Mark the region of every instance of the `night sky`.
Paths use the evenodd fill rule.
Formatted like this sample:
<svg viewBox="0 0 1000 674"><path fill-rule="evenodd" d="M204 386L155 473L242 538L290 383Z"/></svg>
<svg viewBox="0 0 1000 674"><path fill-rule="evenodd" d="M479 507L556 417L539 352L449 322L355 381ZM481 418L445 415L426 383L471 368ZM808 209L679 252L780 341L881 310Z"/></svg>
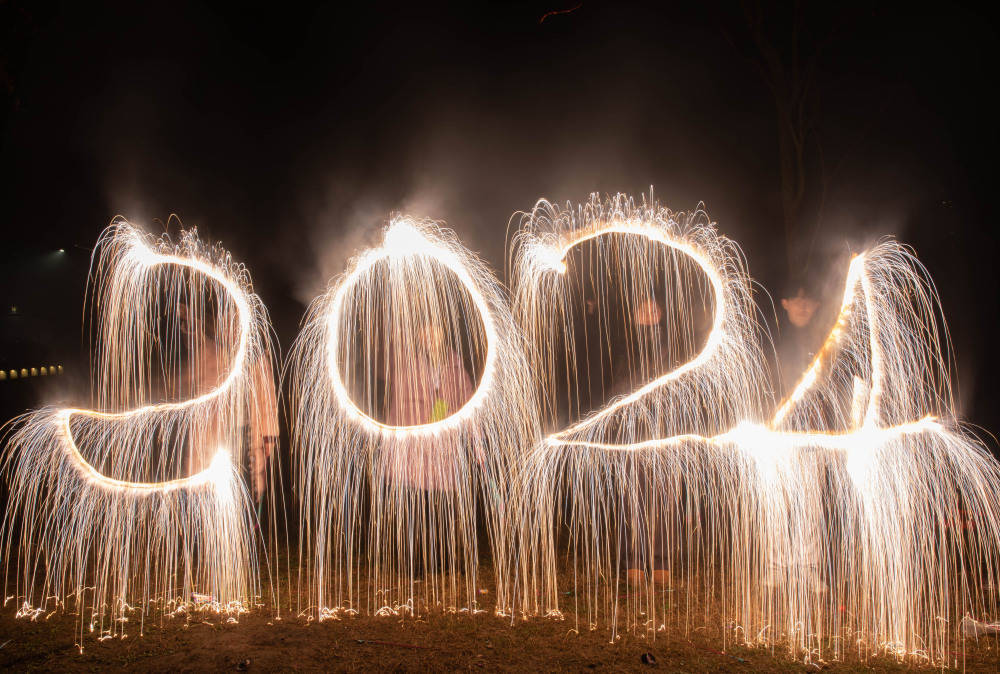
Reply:
<svg viewBox="0 0 1000 674"><path fill-rule="evenodd" d="M84 339L80 328L90 247L116 213L157 232L172 212L247 264L287 351L307 303L360 247L374 241L390 213L398 211L444 220L503 276L510 217L542 198L579 203L591 192L649 192L674 210L704 206L721 231L742 244L752 274L778 301L793 276L842 283L831 261L889 234L913 245L936 281L948 317L958 362L960 411L968 420L1000 433L1000 373L994 324L998 303L997 199L992 185L998 137L995 107L997 33L993 20L970 9L892 10L871 6L805 7L797 25L791 5L763 6L767 35L779 53L815 55L804 254L788 264L782 216L775 99L761 75L743 8L737 3L650 5L552 0L524 3L344 7L343 2L301 9L283 2L233 11L176 3L110 6L0 2L2 271L0 275L1 368L65 362L68 382L87 381ZM6 391L3 420L29 404ZM68 394L55 389L38 393L30 404ZM547 11L575 8L540 20Z"/></svg>

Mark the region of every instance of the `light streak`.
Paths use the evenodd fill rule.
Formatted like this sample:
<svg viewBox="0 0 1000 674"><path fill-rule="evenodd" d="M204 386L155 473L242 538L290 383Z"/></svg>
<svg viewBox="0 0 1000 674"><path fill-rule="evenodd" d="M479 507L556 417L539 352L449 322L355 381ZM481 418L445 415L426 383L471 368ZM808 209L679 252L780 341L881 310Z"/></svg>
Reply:
<svg viewBox="0 0 1000 674"><path fill-rule="evenodd" d="M551 410L557 385L554 375L561 333L569 344L575 329L570 311L574 286L567 272L566 258L573 249L592 242L598 247L594 260L609 265L611 274L627 275L636 281L631 297L623 298L626 305L634 302L636 294L648 294L667 268L690 279L693 267L707 278L714 305L714 317L703 347L692 359L642 385L568 427L549 434L545 442L551 446L569 445L617 434L617 424L624 418L636 419L646 413L658 417L654 438L692 429L706 431L728 427L720 418L723 414L732 422L761 417L765 404L759 385L764 371L753 301L741 254L732 242L716 235L701 212L689 215L643 205L639 208L621 196L605 205L594 199L576 212L560 211L547 202L539 202L515 242L513 288L516 317L538 351L539 371ZM689 321L668 327L676 341L693 342L693 326ZM699 413L703 398L718 398L709 417ZM698 293L677 297L680 303L697 302ZM620 237L613 245L604 242L614 236Z"/></svg>
<svg viewBox="0 0 1000 674"><path fill-rule="evenodd" d="M254 510L239 470L247 457L246 436L277 418L267 311L251 289L248 273L221 248L203 246L194 230L183 231L177 243L147 236L120 218L97 241L91 271L92 335L94 339L94 409L48 407L18 417L9 429L3 469L12 490L1 534L7 561L19 564L16 595L24 600L18 615L38 617L49 604L76 609L82 639L84 621L99 635L124 637L129 614L139 609L139 632L150 612L161 605L163 616L183 614L194 608L239 616L261 592ZM149 402L162 397L182 399Z"/></svg>
<svg viewBox="0 0 1000 674"><path fill-rule="evenodd" d="M609 416L644 398L649 394L690 372L705 366L723 344L728 314L731 310L725 281L705 254L679 236L651 222L645 222L640 218L631 217L624 221L613 220L605 224L572 236L561 246L560 265L557 269L559 274L565 274L567 268L564 261L567 254L575 247L599 237L617 234L637 236L673 249L691 258L708 277L717 302L712 328L705 345L699 354L688 362L639 387L636 391L620 397L589 417L549 437L550 444L573 443L570 439L576 433L587 429Z"/></svg>
<svg viewBox="0 0 1000 674"><path fill-rule="evenodd" d="M691 540L682 520L704 494L740 490L735 464L740 456L705 443L706 452L663 452L644 443L680 435L713 436L748 420L762 420L768 402L761 384L766 377L749 277L737 246L717 234L703 213L683 214L619 196L603 204L596 196L579 208L561 210L543 200L527 215L514 243L512 282L515 316L536 352L538 387L546 393L548 434L524 460L515 492L511 538L517 541L518 590L512 612L559 615L557 531L568 528L574 577L578 583L573 601L578 619L590 625L608 621L614 631L620 619L631 628L659 624L664 606L656 607L654 591L639 599L627 595L625 608L619 609L618 580L624 582L626 567L649 567L656 553L652 540L630 525L652 511L677 514L662 549L671 570L678 569L680 547ZM682 315L665 327L667 342L688 346L694 357L664 373L652 370L654 360L636 357L647 381L564 429L558 429L557 373L565 359L571 391L581 379L572 350L577 328L571 308L577 279L568 272L567 257L575 249L592 264L591 278L603 273L622 282L622 290L612 296L627 316L634 314L642 296L652 296L660 284ZM703 348L696 351L692 309L698 305L715 308ZM598 305L612 302L607 277L600 277L593 283ZM598 306L602 350L609 319L604 307ZM721 539L705 541L707 548L721 546ZM693 447L695 442L683 441L679 448ZM697 564L686 566L693 575Z"/></svg>
<svg viewBox="0 0 1000 674"><path fill-rule="evenodd" d="M848 642L865 654L879 653L944 662L953 646L962 614L995 615L996 597L986 590L1000 568L1000 469L984 447L957 422L951 398L947 337L936 292L925 270L907 248L887 240L851 260L840 314L827 340L790 395L766 423L763 412L768 386L747 274L737 249L703 220L618 197L602 204L596 197L575 212L539 202L516 239L513 276L516 315L540 355L537 377L542 389L553 391L559 339L574 344L566 254L581 243L622 235L654 241L694 259L714 290L715 318L705 346L691 361L642 385L563 430L552 431L523 462L513 503L519 514L511 518L518 586L511 609L526 615L560 615L558 531L568 529L577 621L645 632L678 604L699 609L735 626L730 639L771 646L780 644L808 659L842 656ZM633 306L650 285L650 255L628 241L598 251L591 259L641 280L620 301ZM628 567L664 569L675 590L670 607L648 573L639 593L621 592ZM685 340L691 328L684 319L669 328L671 339ZM966 512L975 526L961 533L947 525Z"/></svg>
<svg viewBox="0 0 1000 674"><path fill-rule="evenodd" d="M384 247L364 255L360 262L343 281L334 294L328 317L327 365L331 384L338 399L351 419L357 421L374 433L399 437L434 435L462 424L479 408L492 389L497 367L497 353L499 338L495 321L490 305L457 252L445 246L438 246L413 224L398 220L386 231ZM404 426L391 426L379 422L360 410L345 386L338 360L341 347L341 322L343 318L345 298L365 274L369 272L380 260L404 261L413 255L438 262L454 275L471 298L485 333L485 362L481 381L472 395L459 410L438 422Z"/></svg>
<svg viewBox="0 0 1000 674"><path fill-rule="evenodd" d="M375 615L421 615L429 609L476 612L478 560L477 503L482 509L500 586L506 587L507 542L503 536L510 476L515 457L538 439L536 392L524 349L500 284L480 260L460 245L452 233L432 222L396 217L386 229L382 245L363 252L310 308L290 355L292 434L301 494L300 576L306 586L306 615L321 620L359 611ZM454 359L467 352L483 369L465 399L446 404L444 414L418 419L409 414L396 415L395 398L389 396L389 416L378 414L386 398L376 398L377 380L404 396L411 389L432 385L427 381L407 381L435 358ZM430 348L422 341L428 333L438 335L438 345ZM428 364L427 378L442 371Z"/></svg>

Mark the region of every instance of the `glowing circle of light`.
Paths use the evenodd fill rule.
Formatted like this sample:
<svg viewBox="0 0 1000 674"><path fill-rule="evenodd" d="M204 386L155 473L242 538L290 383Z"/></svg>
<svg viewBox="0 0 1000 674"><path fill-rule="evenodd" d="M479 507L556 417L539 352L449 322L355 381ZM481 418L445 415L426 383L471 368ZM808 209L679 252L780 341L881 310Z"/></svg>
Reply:
<svg viewBox="0 0 1000 674"><path fill-rule="evenodd" d="M449 231L432 221L395 216L384 231L381 244L360 253L337 280L311 304L290 355L292 444L302 498L300 509L302 577L306 579L304 615L322 621L360 612L376 615L424 615L429 611L478 612L478 524L474 513L481 508L493 555L498 595L509 592L508 494L514 463L538 438L536 395L524 346L500 285L490 270ZM405 369L419 357L414 340L416 318L439 327L457 358L459 332L464 330L482 355L482 373L448 415L399 426L391 414L385 423L356 403L344 370L359 363L368 368L379 320L385 320L391 331L378 343L393 351L393 367ZM475 314L483 329L470 336ZM347 320L346 315L362 317L357 324ZM369 516L364 520L357 515L363 507Z"/></svg>
<svg viewBox="0 0 1000 674"><path fill-rule="evenodd" d="M498 336L491 311L476 282L469 274L463 261L451 249L436 244L425 236L410 220L398 220L393 222L385 234L383 247L370 251L361 257L359 262L338 286L329 310L327 365L331 384L337 396L352 417L376 432L394 435L410 435L435 434L463 423L483 402L492 387L496 368ZM388 259L397 260L407 256L419 256L439 262L458 278L472 299L484 327L486 342L485 362L480 382L473 394L458 411L437 422L410 426L391 426L380 422L366 414L357 406L345 387L337 357L340 331L339 327L345 296L357 283L360 277L369 272L380 261Z"/></svg>

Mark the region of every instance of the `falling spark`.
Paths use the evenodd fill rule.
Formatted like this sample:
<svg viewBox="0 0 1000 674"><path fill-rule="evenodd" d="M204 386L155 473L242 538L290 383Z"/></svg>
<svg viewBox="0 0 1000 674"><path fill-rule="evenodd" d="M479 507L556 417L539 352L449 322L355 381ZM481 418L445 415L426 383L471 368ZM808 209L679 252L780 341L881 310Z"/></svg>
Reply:
<svg viewBox="0 0 1000 674"><path fill-rule="evenodd" d="M521 465L509 521L517 553L513 610L528 615L559 615L557 532L567 528L578 621L642 631L666 622L663 615L681 605L710 614L713 606L741 640L758 645L782 644L810 659L843 655L850 642L863 652L945 661L963 614L993 615L997 604L990 585L1000 566L1000 469L984 447L956 419L951 397L947 338L936 292L927 273L907 247L886 241L852 260L841 311L828 339L792 393L768 422L764 420L767 384L749 277L736 246L719 235L702 213L679 214L619 196L602 204L596 197L575 212L539 202L515 242L513 273L515 314L539 355L537 377L541 390L555 391L560 356L568 363L570 390L578 379L567 258L574 248L590 242L597 273L630 275L637 280L616 299L632 309L653 290L656 272L685 283L676 252L701 269L713 292L714 320L703 348L690 361L648 381L564 429L550 432ZM637 593L622 593L626 569L663 570L676 593L670 606L647 572ZM692 322L683 318L667 327L669 341L691 344ZM949 526L967 512L974 526L962 533ZM550 392L546 424L557 426L556 404ZM595 282L599 298L608 296L607 278ZM660 260L647 252L651 241L664 249Z"/></svg>
<svg viewBox="0 0 1000 674"><path fill-rule="evenodd" d="M230 615L242 613L261 592L254 510L239 470L247 458L246 436L265 423L277 423L267 311L252 290L248 273L220 248L203 246L194 230L183 231L176 245L167 238L153 239L119 218L101 235L93 257L91 290L95 409L47 407L18 417L9 429L3 467L11 492L2 532L7 561L18 559L17 596L24 599L19 615L35 618L51 606L75 608L82 640L84 622L99 635L124 637L128 614L140 608L140 631L149 611L160 605L166 613L182 614L195 605Z"/></svg>
<svg viewBox="0 0 1000 674"><path fill-rule="evenodd" d="M429 608L475 611L479 546L477 508L481 509L501 587L508 552L502 532L513 456L537 440L537 407L525 351L499 283L483 263L460 245L452 233L431 222L395 217L386 230L382 246L364 251L310 308L290 356L293 450L296 454L301 501L301 554L310 614L321 619L359 610L380 615L420 614ZM406 406L432 389L439 392L432 411ZM471 371L482 370L463 395L452 396L470 367L457 361L471 361ZM451 363L452 383L437 378ZM388 394L376 395L382 385Z"/></svg>
<svg viewBox="0 0 1000 674"><path fill-rule="evenodd" d="M662 564L693 579L708 559L724 552L724 541L706 537L701 547L685 533L684 516L707 518L697 529L701 532L724 523L705 495L739 490L731 456L661 451L636 443L687 433L716 434L746 419L761 419L766 406L761 385L765 378L749 281L737 246L716 234L703 213L679 214L619 197L604 205L595 198L574 212L539 201L515 240L512 285L516 318L536 351L538 383L546 395L546 428L559 428L559 402L554 398L561 375L575 391L584 377L576 368L579 325L571 313L578 274L569 273L571 260L589 260L596 274L607 274L593 282L602 350L608 347L611 316L604 307L622 304L628 322L643 297L653 297L661 285L680 317L666 327L665 342L695 348L695 307L716 307L710 329L695 359L663 373L664 359L640 352L629 358L647 381L564 429L551 431L528 456L518 484L516 530L520 590L515 612L559 615L557 531L567 526L577 581L573 598L579 619L594 625L606 617L617 629L618 579L624 583L626 568L651 566L654 556L674 555ZM625 620L633 629L644 623L659 624L662 610L650 592L640 598L626 597ZM654 547L649 527L630 527L630 522L645 521L648 512L673 513L676 522L663 522L667 540ZM628 279L617 292L607 283L608 278ZM703 500L708 506L702 514L697 507ZM690 543L689 555L679 554Z"/></svg>

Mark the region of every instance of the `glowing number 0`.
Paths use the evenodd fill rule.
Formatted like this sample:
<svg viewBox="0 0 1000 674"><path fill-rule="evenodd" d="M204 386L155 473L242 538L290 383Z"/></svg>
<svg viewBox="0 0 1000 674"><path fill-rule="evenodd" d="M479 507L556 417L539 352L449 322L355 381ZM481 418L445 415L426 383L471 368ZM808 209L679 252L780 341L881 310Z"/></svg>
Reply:
<svg viewBox="0 0 1000 674"><path fill-rule="evenodd" d="M503 582L507 541L501 530L508 517L503 496L517 449L531 446L537 436L536 403L523 349L499 283L487 268L447 231L432 223L397 217L386 230L382 246L364 252L352 262L347 273L312 304L291 353L293 449L298 453L299 482L307 495L301 502L303 563L308 565L310 615L321 620L366 609L375 614L420 613L434 606L448 610L477 610L477 502L482 502L501 586ZM377 420L358 407L345 384L340 362L355 333L346 316L348 297L359 297L365 311L386 292L395 304L377 309L405 317L429 310L439 290L446 296L467 292L485 331L486 352L481 381L461 407L445 417L422 424L392 425ZM402 363L416 369L418 355L408 338L393 346L404 352ZM369 513L367 531L362 531L362 507ZM414 333L420 326L407 324L399 328ZM430 572L421 584L416 583L426 570ZM449 277L437 273L443 266Z"/></svg>

